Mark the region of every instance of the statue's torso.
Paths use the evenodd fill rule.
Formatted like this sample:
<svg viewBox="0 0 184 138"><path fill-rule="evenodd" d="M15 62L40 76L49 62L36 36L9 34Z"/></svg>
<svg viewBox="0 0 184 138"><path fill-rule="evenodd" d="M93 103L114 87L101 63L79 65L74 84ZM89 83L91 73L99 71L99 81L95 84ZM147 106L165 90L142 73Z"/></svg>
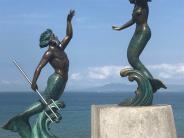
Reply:
<svg viewBox="0 0 184 138"><path fill-rule="evenodd" d="M52 57L50 61L49 62L54 69L56 73L60 74L62 76L67 80L68 78L69 62L68 58L65 52L63 52L65 51L59 48L52 48L54 49L49 49L52 54Z"/></svg>
<svg viewBox="0 0 184 138"><path fill-rule="evenodd" d="M140 6L136 5L134 8L133 12L132 17L136 23L136 30L139 31L143 31L148 28L147 20L148 20L149 9L148 6Z"/></svg>

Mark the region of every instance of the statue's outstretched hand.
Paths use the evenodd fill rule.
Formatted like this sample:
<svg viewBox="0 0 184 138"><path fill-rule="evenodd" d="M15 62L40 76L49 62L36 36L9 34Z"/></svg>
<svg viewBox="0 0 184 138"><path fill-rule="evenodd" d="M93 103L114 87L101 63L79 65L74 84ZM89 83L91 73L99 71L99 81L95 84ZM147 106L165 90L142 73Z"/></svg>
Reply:
<svg viewBox="0 0 184 138"><path fill-rule="evenodd" d="M33 91L34 89L34 91L38 90L38 87L36 83L32 83L31 87Z"/></svg>
<svg viewBox="0 0 184 138"><path fill-rule="evenodd" d="M70 10L70 11L67 17L67 21L71 21L73 17L75 14L75 10Z"/></svg>
<svg viewBox="0 0 184 138"><path fill-rule="evenodd" d="M115 30L120 31L121 29L121 28L116 26L112 26L112 29Z"/></svg>

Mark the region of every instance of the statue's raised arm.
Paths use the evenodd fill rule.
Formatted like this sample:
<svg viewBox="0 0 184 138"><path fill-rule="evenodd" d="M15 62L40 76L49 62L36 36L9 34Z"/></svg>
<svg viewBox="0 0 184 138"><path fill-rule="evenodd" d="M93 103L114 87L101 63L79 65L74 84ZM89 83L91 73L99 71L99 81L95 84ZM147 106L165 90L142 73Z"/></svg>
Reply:
<svg viewBox="0 0 184 138"><path fill-rule="evenodd" d="M71 24L72 19L75 14L75 11L74 10L70 10L70 11L67 17L67 24L66 35L62 41L61 42L61 48L64 50L72 38L73 37L73 33L72 22Z"/></svg>

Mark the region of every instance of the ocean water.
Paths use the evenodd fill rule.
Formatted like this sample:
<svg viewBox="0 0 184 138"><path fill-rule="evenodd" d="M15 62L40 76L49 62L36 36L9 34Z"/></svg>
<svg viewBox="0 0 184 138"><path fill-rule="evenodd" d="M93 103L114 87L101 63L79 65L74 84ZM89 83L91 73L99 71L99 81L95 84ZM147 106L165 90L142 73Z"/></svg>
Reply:
<svg viewBox="0 0 184 138"><path fill-rule="evenodd" d="M89 93L67 92L60 98L66 103L66 108L61 112L63 119L60 124L53 124L51 128L53 133L54 132L58 137L63 138L90 138L90 127L91 123L90 116L90 109L92 104L116 104L130 96L133 92L127 93L99 93L93 92ZM34 102L38 100L38 96L32 92L18 93L15 92L11 93L5 92L7 93L0 93L0 127L11 117L22 111L27 107ZM176 125L177 130L178 138L184 138L184 93L179 92L177 93L158 92L154 98L154 104L171 104L173 108ZM19 138L19 136L15 133L4 130L0 128L0 138Z"/></svg>

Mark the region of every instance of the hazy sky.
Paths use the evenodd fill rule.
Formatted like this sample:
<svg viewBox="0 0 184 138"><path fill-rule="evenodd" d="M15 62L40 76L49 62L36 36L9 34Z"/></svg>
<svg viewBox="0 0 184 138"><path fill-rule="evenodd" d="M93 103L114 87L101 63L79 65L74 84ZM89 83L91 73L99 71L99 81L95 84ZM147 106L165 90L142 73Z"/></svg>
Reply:
<svg viewBox="0 0 184 138"><path fill-rule="evenodd" d="M131 17L133 7L128 0L52 0L54 1L46 0L0 0L0 38L1 42L0 49L0 91L19 91L30 90L29 86L25 82L25 81L18 71L11 62L10 57L14 57L24 69L32 80L32 78L34 71L42 55L46 49L39 49L39 35L47 28L51 28L61 40L65 36L66 24L66 17L70 9L76 9L76 14L73 21L74 36L67 48L66 51L70 60L70 66L68 88L72 89L97 86L109 83L129 83L126 78L120 78L119 73L120 69L129 66L126 55L128 44L134 32L135 26L120 32L113 31L111 28L112 25L120 25L128 21ZM144 51L141 57L142 62L147 66L156 78L159 78L167 84L183 84L184 80L184 7L184 0L154 0L149 3L150 9L149 24L152 31L152 37ZM48 64L43 70L38 81L39 88L42 90L46 85L47 78L54 71Z"/></svg>

